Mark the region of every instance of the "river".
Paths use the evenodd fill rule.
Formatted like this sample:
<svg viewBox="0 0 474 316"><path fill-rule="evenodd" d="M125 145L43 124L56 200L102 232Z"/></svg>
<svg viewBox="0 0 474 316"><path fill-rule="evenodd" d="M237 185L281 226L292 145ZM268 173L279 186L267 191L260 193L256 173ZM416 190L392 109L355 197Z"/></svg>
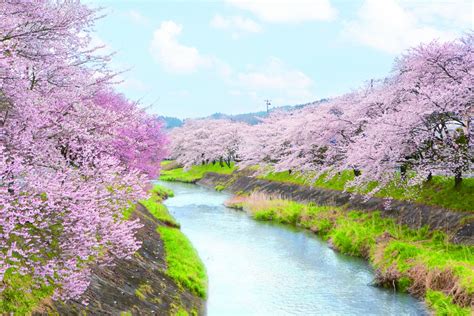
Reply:
<svg viewBox="0 0 474 316"><path fill-rule="evenodd" d="M170 213L181 223L182 229L196 248L206 267L209 279L209 297L207 303L207 311L208 315L363 315L428 315L423 304L411 296L372 286L370 284L374 277L374 272L364 260L339 254L328 247L327 243L309 232L273 223L255 221L243 212L224 207L223 203L230 195L196 185L170 182L159 183L174 190L175 196L165 201Z"/></svg>

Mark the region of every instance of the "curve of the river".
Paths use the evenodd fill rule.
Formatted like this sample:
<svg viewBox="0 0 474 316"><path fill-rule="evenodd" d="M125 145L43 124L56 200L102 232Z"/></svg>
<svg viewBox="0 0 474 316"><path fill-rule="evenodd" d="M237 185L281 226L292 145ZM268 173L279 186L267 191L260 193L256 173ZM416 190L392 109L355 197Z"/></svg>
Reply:
<svg viewBox="0 0 474 316"><path fill-rule="evenodd" d="M226 208L222 205L229 195L192 184L161 182L159 183L174 190L176 196L164 201L171 213L182 225L182 230L188 237L196 248L206 267L209 279L209 296L207 304L207 315L386 315L427 315L424 304L409 296L369 285L374 276L373 270L363 260L342 255L330 249L326 243L310 233L276 224L255 221L242 212Z"/></svg>

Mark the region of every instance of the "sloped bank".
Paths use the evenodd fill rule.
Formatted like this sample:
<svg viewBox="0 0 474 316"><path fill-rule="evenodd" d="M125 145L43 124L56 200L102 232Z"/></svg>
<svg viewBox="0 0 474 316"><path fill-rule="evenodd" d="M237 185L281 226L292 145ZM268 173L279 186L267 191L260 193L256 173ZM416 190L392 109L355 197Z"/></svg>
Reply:
<svg viewBox="0 0 474 316"><path fill-rule="evenodd" d="M302 203L314 203L320 205L328 205L339 206L349 210L374 211L380 211L382 217L394 218L397 222L415 229L427 226L432 230L440 230L449 235L452 242L470 245L474 245L474 215L471 213L450 211L442 208L403 201L393 200L389 209L384 209L384 200L380 198L373 198L366 200L361 196L351 194L339 191L305 186L294 184L264 180L249 176L242 172L235 172L231 175L208 172L198 181L200 185L223 188L235 194L244 193L259 192Z"/></svg>
<svg viewBox="0 0 474 316"><path fill-rule="evenodd" d="M59 302L51 301L46 302L33 314L86 315L200 315L205 314L205 300L206 294L203 290L191 285L189 279L195 276L177 276L172 270L174 262L167 259L171 255L173 261L182 260L177 264L189 266L189 262L180 258L176 258L177 254L169 253L173 246L173 236L177 236L183 247L197 256L192 247L174 222L165 209L160 209L161 215L151 208L152 203L143 203L147 208L141 204L137 205L130 218L139 218L143 226L138 232L137 238L142 241L142 246L132 258L123 260L117 260L113 267L97 268L94 272L90 286L78 301ZM202 275L200 277L205 278L205 271L198 257L192 259L200 264L197 268ZM157 202L155 205L162 205Z"/></svg>

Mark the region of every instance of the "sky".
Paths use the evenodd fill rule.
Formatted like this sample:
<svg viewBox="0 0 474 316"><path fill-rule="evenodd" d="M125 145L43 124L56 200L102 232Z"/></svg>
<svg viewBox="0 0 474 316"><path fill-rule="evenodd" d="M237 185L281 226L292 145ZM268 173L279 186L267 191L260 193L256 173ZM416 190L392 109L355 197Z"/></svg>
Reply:
<svg viewBox="0 0 474 316"><path fill-rule="evenodd" d="M383 78L390 73L395 59L411 47L434 40L453 40L474 29L474 1L456 0L263 0L182 1L122 0L88 0L93 7L101 7L106 17L98 21L94 29L92 45L103 46L103 53L115 52L112 63L114 70L122 71L118 90L131 99L138 100L150 113L183 118L206 116L218 112L232 114L260 111L266 108L264 100L269 98L273 106L294 105L332 97L354 90L373 78Z"/></svg>

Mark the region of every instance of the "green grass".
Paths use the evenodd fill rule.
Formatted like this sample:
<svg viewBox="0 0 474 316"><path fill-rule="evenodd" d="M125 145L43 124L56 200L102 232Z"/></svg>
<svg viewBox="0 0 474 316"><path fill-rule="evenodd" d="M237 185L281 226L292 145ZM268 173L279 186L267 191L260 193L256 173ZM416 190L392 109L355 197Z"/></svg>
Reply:
<svg viewBox="0 0 474 316"><path fill-rule="evenodd" d="M151 195L148 199L144 200L140 200L140 204L144 206L152 216L166 225L174 227L180 227L179 223L170 215L165 205L161 203L166 198L174 196L174 192L170 189L159 185L155 185L150 191Z"/></svg>
<svg viewBox="0 0 474 316"><path fill-rule="evenodd" d="M465 178L460 188L455 188L453 177L434 176L432 180L424 184L420 187L415 187L413 192L408 192L396 184L388 185L375 195L379 197L388 197L400 200L412 200L415 202L429 205L440 206L449 209L460 211L474 212L474 178ZM290 173L285 171L283 172L272 172L258 176L258 178L280 182L291 183L301 185L308 185L321 188L335 190L344 190L346 183L354 178L353 172L349 171L343 172L330 179L326 179L324 175L317 178L312 181L308 177L304 177L299 173ZM372 182L368 189L362 190L362 193L367 192L377 184ZM352 192L356 192L357 188L350 188L346 191Z"/></svg>
<svg viewBox="0 0 474 316"><path fill-rule="evenodd" d="M426 227L416 230L398 224L392 219L382 218L379 212L346 211L336 207L297 203L292 201L277 199L269 199L263 195L255 194L247 197L234 198L235 204L242 207L258 220L274 221L306 228L316 232L325 239L330 240L334 247L343 253L368 259L375 268L379 269L382 273L381 283L389 286L393 284L389 278L391 272L395 271L397 289L415 292L421 287L428 286L427 301L430 290L441 290L445 293L454 293L452 284L461 289L456 295L463 301L463 296L468 297L474 297L474 246L454 245L448 241L448 236L438 231L432 232ZM453 306L463 310L463 306L452 304ZM469 303L464 298L464 304Z"/></svg>
<svg viewBox="0 0 474 316"><path fill-rule="evenodd" d="M174 192L170 189L160 185L156 184L155 184L151 190L151 193L156 195L161 198L161 200L171 197L174 197Z"/></svg>
<svg viewBox="0 0 474 316"><path fill-rule="evenodd" d="M159 185L155 185L151 191L151 195L150 199L139 201L149 212L154 217L167 226L158 226L155 230L159 233L164 246L165 252L165 260L167 264L166 274L170 276L180 286L187 289L192 293L200 297L205 298L207 289L207 278L204 266L197 253L188 239L179 229L180 225L169 213L165 205L161 203L163 199L175 195L171 190ZM144 300L146 296L151 290L148 285L143 285L136 289L135 294L139 299ZM183 308L180 313L186 312Z"/></svg>
<svg viewBox="0 0 474 316"><path fill-rule="evenodd" d="M149 212L153 217L162 222L166 225L174 227L180 227L179 223L170 215L165 205L161 204L160 201L156 199L152 197L146 200L141 200L140 202Z"/></svg>
<svg viewBox="0 0 474 316"><path fill-rule="evenodd" d="M135 296L141 300L144 301L146 301L147 296L151 294L153 294L153 290L151 286L149 284L143 283L145 284L140 284L138 288L136 289L135 290Z"/></svg>
<svg viewBox="0 0 474 316"><path fill-rule="evenodd" d="M188 239L179 229L170 227L160 226L157 229L163 241L165 250L165 257L168 268L166 273L179 284L186 288L199 297L205 298L207 294L207 280L205 268L196 251Z"/></svg>
<svg viewBox="0 0 474 316"><path fill-rule="evenodd" d="M130 203L129 206L122 211L123 217L125 220L129 220L131 217L136 208L136 204L132 203Z"/></svg>
<svg viewBox="0 0 474 316"><path fill-rule="evenodd" d="M155 209L154 213L158 216L164 212L159 210L162 207L159 205L155 206L151 204L159 204L163 200L170 197L174 197L174 192L170 189L157 184L150 190L151 197L149 199L140 201L145 207L150 206L151 209ZM131 216L136 209L136 203L130 202L128 207L122 211L123 217L126 220L130 220ZM160 221L161 219L157 217Z"/></svg>
<svg viewBox="0 0 474 316"><path fill-rule="evenodd" d="M163 166L161 167L166 166L172 163L174 161L172 160L163 160L162 162L161 160L161 166Z"/></svg>
<svg viewBox="0 0 474 316"><path fill-rule="evenodd" d="M223 191L226 187L223 185L219 185L221 184L215 186L215 190L221 192L219 191Z"/></svg>
<svg viewBox="0 0 474 316"><path fill-rule="evenodd" d="M452 300L442 292L438 291L428 290L426 297L427 304L435 311L436 315L449 316L468 316L472 314L469 308L462 308L452 303Z"/></svg>
<svg viewBox="0 0 474 316"><path fill-rule="evenodd" d="M170 170L163 170L160 176L160 180L167 181L176 181L180 182L193 183L201 179L205 174L209 172L213 172L223 174L231 174L236 168L233 162L230 168L225 165L222 167L217 163L214 164L198 165L193 166L186 170L182 168L178 168Z"/></svg>
<svg viewBox="0 0 474 316"><path fill-rule="evenodd" d="M42 300L51 296L54 291L54 287L50 285L38 285L34 283L31 277L27 275L21 276L17 274L13 274L11 270L6 272L2 285L6 287L0 294L0 315L6 314L21 315L29 314Z"/></svg>

